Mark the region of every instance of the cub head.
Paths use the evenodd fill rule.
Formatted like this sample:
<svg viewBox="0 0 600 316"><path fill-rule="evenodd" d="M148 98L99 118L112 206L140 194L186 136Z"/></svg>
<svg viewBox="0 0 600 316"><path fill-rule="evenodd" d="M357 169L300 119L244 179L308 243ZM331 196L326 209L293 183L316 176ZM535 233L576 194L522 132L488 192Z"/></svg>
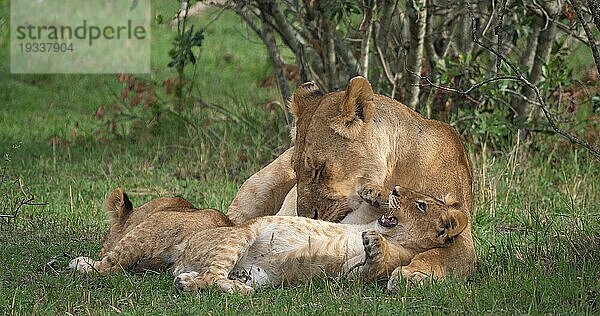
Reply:
<svg viewBox="0 0 600 316"><path fill-rule="evenodd" d="M378 224L383 235L393 240L403 246L420 252L431 249L445 246L463 231L468 226L468 217L460 208L459 204L452 196L448 195L442 200L396 185L389 196L389 215L384 215L379 219Z"/></svg>
<svg viewBox="0 0 600 316"><path fill-rule="evenodd" d="M369 82L362 76L351 79L345 91L323 94L314 83L305 83L296 90L290 102L290 109L294 116L296 129L294 143L295 147L293 161L297 179L298 198L297 203L298 215L330 221L339 221L358 206L360 199L350 199L351 195L357 198L356 191L359 181L365 173L374 168L369 158L373 156L366 151L366 136L373 121L374 111L374 94Z"/></svg>

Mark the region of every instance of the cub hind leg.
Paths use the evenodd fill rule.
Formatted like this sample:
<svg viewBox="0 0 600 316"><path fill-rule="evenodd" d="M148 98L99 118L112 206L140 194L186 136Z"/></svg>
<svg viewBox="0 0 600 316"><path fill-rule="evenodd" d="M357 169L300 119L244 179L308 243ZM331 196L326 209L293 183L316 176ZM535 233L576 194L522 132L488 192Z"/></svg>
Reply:
<svg viewBox="0 0 600 316"><path fill-rule="evenodd" d="M174 282L176 289L183 292L192 292L208 288L213 285L217 286L224 292L248 295L254 293L254 288L236 279L230 278L230 274L238 262L246 253L249 247L256 241L257 235L251 225L238 227L222 227L200 232L192 237L183 255L174 272L175 277Z"/></svg>
<svg viewBox="0 0 600 316"><path fill-rule="evenodd" d="M128 233L120 240L115 244L113 248L109 251L98 261L92 259L87 257L77 257L70 262L67 268L83 273L97 272L102 275L123 271L133 266L143 258L149 255L148 244L154 244L152 241L153 232L147 226L142 224ZM157 271L164 267L154 267Z"/></svg>

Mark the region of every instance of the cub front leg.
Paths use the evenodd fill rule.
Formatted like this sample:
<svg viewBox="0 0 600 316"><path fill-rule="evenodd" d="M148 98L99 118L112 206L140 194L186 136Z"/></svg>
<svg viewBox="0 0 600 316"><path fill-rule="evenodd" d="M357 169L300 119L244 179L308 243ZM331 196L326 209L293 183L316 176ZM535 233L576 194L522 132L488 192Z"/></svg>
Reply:
<svg viewBox="0 0 600 316"><path fill-rule="evenodd" d="M387 243L382 235L378 232L374 230L370 230L362 232L362 240L365 252L366 262L371 264L376 265L383 262L385 257L387 253Z"/></svg>
<svg viewBox="0 0 600 316"><path fill-rule="evenodd" d="M66 269L71 269L84 274L96 272L102 275L122 271L131 265L136 260L131 258L130 254L119 252L110 252L98 261L97 261L88 257L78 257L71 260Z"/></svg>
<svg viewBox="0 0 600 316"><path fill-rule="evenodd" d="M199 273L195 271L188 272L182 273L176 276L173 282L174 282L175 287L178 292L194 292L200 289L206 288L210 284L200 284L200 280L196 281L199 275Z"/></svg>
<svg viewBox="0 0 600 316"><path fill-rule="evenodd" d="M71 260L66 269L71 269L84 274L96 272L103 275L124 270L136 262L139 257L138 253L132 252L127 252L119 248L114 251L112 251L98 261L88 257L78 257Z"/></svg>
<svg viewBox="0 0 600 316"><path fill-rule="evenodd" d="M403 279L407 281L409 285L417 285L421 284L432 277L442 274L441 266L431 266L431 264L424 261L418 260L414 262L420 262L419 264L415 264L411 267L405 266L400 266L395 269L392 273L389 279L387 284L387 288L388 292L393 293L398 289L398 285L401 281ZM416 266L420 266L417 268Z"/></svg>
<svg viewBox="0 0 600 316"><path fill-rule="evenodd" d="M400 260L403 254L400 252L398 248L391 244L376 230L370 230L362 233L362 239L365 252L365 264L360 271L362 276L368 279L378 278L383 276L387 277L394 268L401 262Z"/></svg>

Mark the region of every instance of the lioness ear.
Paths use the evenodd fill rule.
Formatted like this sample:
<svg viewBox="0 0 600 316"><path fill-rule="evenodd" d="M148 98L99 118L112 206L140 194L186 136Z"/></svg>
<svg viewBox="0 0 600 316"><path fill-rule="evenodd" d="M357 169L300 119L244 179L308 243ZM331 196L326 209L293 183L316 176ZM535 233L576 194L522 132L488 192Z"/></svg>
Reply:
<svg viewBox="0 0 600 316"><path fill-rule="evenodd" d="M306 82L299 86L293 94L289 103L289 108L296 121L310 101L314 101L314 98L317 98L323 96L323 92L319 88L314 82Z"/></svg>
<svg viewBox="0 0 600 316"><path fill-rule="evenodd" d="M457 209L450 208L446 215L442 218L438 236L445 243L449 239L454 237L460 234L466 227L468 223L468 218L465 213Z"/></svg>
<svg viewBox="0 0 600 316"><path fill-rule="evenodd" d="M126 193L120 188L118 188L109 193L104 203L104 207L106 212L110 215L111 219L111 223L116 223L123 222L126 220L133 209L133 206Z"/></svg>
<svg viewBox="0 0 600 316"><path fill-rule="evenodd" d="M363 130L366 123L371 121L373 117L374 106L373 102L374 94L370 84L363 76L358 76L351 79L347 87L344 99L339 108L340 114L334 118L331 127L335 132L344 137L351 139L357 138Z"/></svg>

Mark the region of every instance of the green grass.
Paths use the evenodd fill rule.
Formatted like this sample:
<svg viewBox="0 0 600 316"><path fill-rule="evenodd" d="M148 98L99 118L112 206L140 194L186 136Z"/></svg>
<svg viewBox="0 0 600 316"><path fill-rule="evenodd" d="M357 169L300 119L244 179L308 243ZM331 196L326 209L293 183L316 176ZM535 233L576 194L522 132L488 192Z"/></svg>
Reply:
<svg viewBox="0 0 600 316"><path fill-rule="evenodd" d="M98 107L114 103L121 86L113 75L9 75L7 32L8 0L0 3L0 153L12 152L8 168L12 175L21 177L39 202L47 202L48 206L24 207L14 223L0 227L0 313L5 314L191 314L410 314L421 313L524 314L598 314L600 250L600 170L598 162L585 152L569 146L561 150L491 156L476 149L470 150L474 168L476 203L473 211L477 252L480 259L478 270L467 281L454 280L401 290L392 296L384 291L385 283L360 284L341 280L315 280L299 287L259 289L253 297L225 295L215 290L193 295L177 295L168 274L89 276L75 275L63 270L69 259L79 255L96 256L108 227L101 207L105 194L117 186L125 187L136 206L160 195L182 195L198 206L225 209L244 180L289 146L282 109L265 110L265 104L278 99L277 90L260 88L259 84L270 72L266 55L258 41L233 14L226 14L208 28L196 71L198 84L195 94L233 113L227 116L210 109L192 110L199 132L168 115L162 125L148 134L139 133L105 142L96 141L94 131L106 129L91 117ZM173 75L166 65L173 32L167 25L154 25L153 30L153 73L148 79L160 80ZM153 14L172 15L177 3L166 5L155 1ZM204 26L217 11L211 11L196 23ZM562 141L557 136L539 140L551 144ZM46 264L54 258L53 270ZM70 135L74 128L79 136Z"/></svg>

